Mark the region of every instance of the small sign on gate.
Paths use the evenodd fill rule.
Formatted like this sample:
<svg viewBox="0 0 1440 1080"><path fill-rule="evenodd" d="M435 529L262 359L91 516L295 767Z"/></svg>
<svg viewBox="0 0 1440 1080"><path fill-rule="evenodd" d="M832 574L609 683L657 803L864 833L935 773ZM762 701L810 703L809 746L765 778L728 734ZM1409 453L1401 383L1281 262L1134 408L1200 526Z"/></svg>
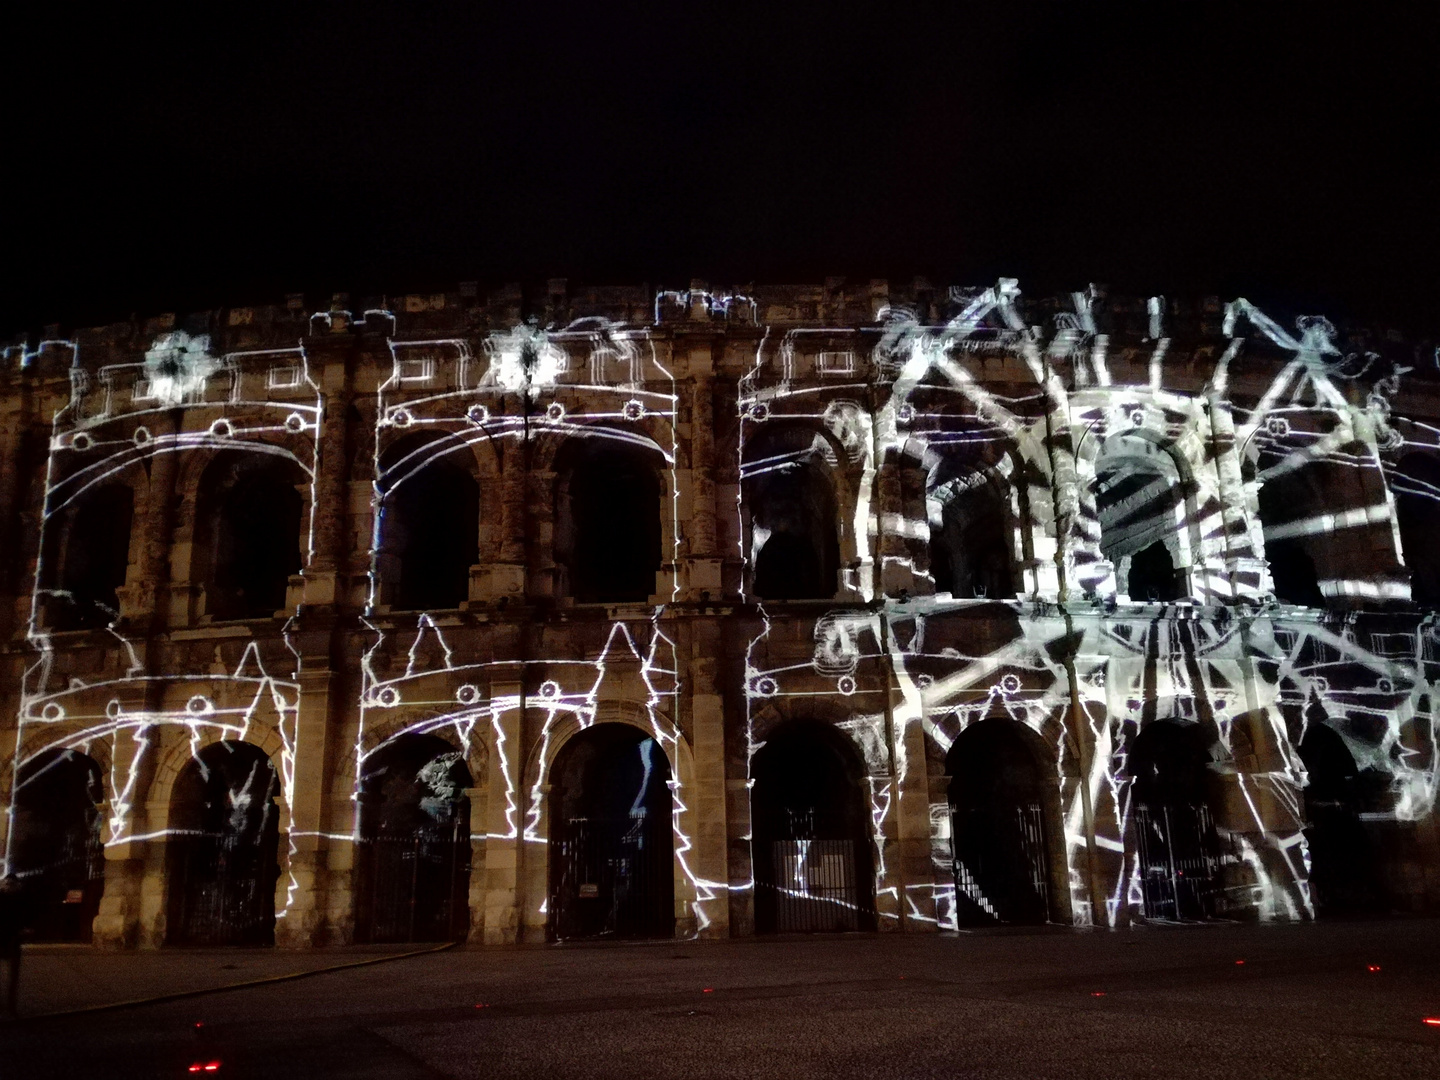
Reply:
<svg viewBox="0 0 1440 1080"><path fill-rule="evenodd" d="M599 894L598 884L592 883L582 883L579 887L579 896L581 899L594 898L598 898Z"/></svg>

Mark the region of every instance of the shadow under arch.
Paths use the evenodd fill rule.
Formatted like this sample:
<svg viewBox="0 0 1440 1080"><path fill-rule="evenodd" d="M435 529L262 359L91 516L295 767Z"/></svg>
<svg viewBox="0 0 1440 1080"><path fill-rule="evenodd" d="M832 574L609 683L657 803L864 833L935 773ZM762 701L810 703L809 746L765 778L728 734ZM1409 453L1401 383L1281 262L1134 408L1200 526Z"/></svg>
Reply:
<svg viewBox="0 0 1440 1080"><path fill-rule="evenodd" d="M274 940L274 893L279 874L278 843L280 776L268 756L255 744L226 740L205 745L184 767L173 785L167 852L167 945L272 945Z"/></svg>
<svg viewBox="0 0 1440 1080"><path fill-rule="evenodd" d="M118 590L124 585L127 574L135 500L133 487L120 480L89 488L58 513L46 519L40 574L43 596L42 623L47 629L66 630L105 627L119 616Z"/></svg>
<svg viewBox="0 0 1440 1080"><path fill-rule="evenodd" d="M1219 841L1211 809L1210 732L1200 724L1184 724L1170 720L1151 721L1138 735L1128 753L1127 769L1132 779L1132 812L1145 918L1164 920L1202 920L1214 916L1220 883Z"/></svg>
<svg viewBox="0 0 1440 1080"><path fill-rule="evenodd" d="M598 722L566 740L550 766L550 861L547 934L551 940L610 938L670 938L675 932L673 805L670 762L659 742L639 728L626 722Z"/></svg>
<svg viewBox="0 0 1440 1080"><path fill-rule="evenodd" d="M962 925L1039 924L1054 920L1058 903L1054 873L1057 833L1061 826L1059 793L1052 762L1048 772L1033 741L1033 733L1013 719L994 717L969 726L958 736L946 755L958 922ZM1062 845L1058 854L1063 865L1064 850Z"/></svg>
<svg viewBox="0 0 1440 1080"><path fill-rule="evenodd" d="M1434 554L1434 539L1440 532L1440 460L1430 453L1416 452L1399 459L1390 477L1404 560L1410 571L1412 600L1421 606L1432 607L1440 606L1440 559Z"/></svg>
<svg viewBox="0 0 1440 1080"><path fill-rule="evenodd" d="M1304 792L1307 826L1304 833L1310 850L1310 884L1317 917L1372 913L1384 907L1377 889L1375 854L1360 817L1362 806L1359 769L1340 735L1318 719L1311 718L1297 750L1309 776Z"/></svg>
<svg viewBox="0 0 1440 1080"><path fill-rule="evenodd" d="M941 503L939 527L932 529L930 545L931 571L937 592L947 592L957 598L981 598L1008 599L1016 597L1013 550L1014 536L1005 483L991 469L957 477L929 494Z"/></svg>
<svg viewBox="0 0 1440 1080"><path fill-rule="evenodd" d="M555 560L564 573L560 591L581 603L645 603L658 591L657 575L663 564L661 502L666 485L661 475L667 465L663 454L643 444L598 433L570 437L555 456L556 492Z"/></svg>
<svg viewBox="0 0 1440 1080"><path fill-rule="evenodd" d="M758 933L873 930L876 925L873 864L864 794L864 768L859 754L844 734L828 724L793 719L776 727L752 760L752 845L755 885L756 929Z"/></svg>
<svg viewBox="0 0 1440 1080"><path fill-rule="evenodd" d="M9 870L25 884L32 908L31 926L34 940L48 942L89 942L104 888L103 816L99 807L104 798L102 774L99 764L87 755L74 750L57 748L41 752L19 767L12 805L12 829L8 855Z"/></svg>
<svg viewBox="0 0 1440 1080"><path fill-rule="evenodd" d="M1110 434L1097 446L1094 460L1095 510L1100 527L1100 553L1115 566L1117 589L1136 601L1172 602L1192 592L1189 573L1201 554L1194 527L1197 516L1193 495L1193 483L1182 457L1144 431Z"/></svg>
<svg viewBox="0 0 1440 1080"><path fill-rule="evenodd" d="M191 573L192 580L205 583L205 614L219 620L271 617L285 608L290 576L300 573L306 552L301 530L305 501L298 488L310 481L304 469L290 457L278 453L225 450L215 455L200 478L195 509L195 539L196 563Z"/></svg>
<svg viewBox="0 0 1440 1080"><path fill-rule="evenodd" d="M475 455L464 441L417 433L396 441L382 454L379 472L382 495L376 561L382 593L380 601L400 610L454 609L468 600L471 569L478 562L480 489L474 471Z"/></svg>
<svg viewBox="0 0 1440 1080"><path fill-rule="evenodd" d="M465 791L474 785L461 750L436 735L405 733L382 745L364 759L359 780L359 883L356 924L360 939L371 942L464 941L469 929L468 897L471 868L470 801Z"/></svg>
<svg viewBox="0 0 1440 1080"><path fill-rule="evenodd" d="M768 421L766 427L745 442L742 466L743 505L749 510L749 557L753 562L752 589L761 600L832 599L839 586L839 518L835 476L825 457L835 452L829 438L807 426Z"/></svg>

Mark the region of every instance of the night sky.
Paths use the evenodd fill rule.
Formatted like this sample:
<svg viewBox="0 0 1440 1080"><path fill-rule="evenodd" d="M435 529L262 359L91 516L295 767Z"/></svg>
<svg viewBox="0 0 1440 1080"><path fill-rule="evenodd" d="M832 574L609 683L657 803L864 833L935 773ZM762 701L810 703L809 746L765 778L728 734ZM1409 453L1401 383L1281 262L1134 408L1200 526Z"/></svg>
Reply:
<svg viewBox="0 0 1440 1080"><path fill-rule="evenodd" d="M404 15L375 5L191 5L160 21L126 5L103 17L44 11L8 34L2 103L7 160L0 335L88 325L170 311L277 302L293 291L324 307L335 290L362 296L568 277L575 282L683 287L694 277L719 285L927 276L937 284L984 284L1011 275L1032 295L1107 282L1116 293L1246 296L1278 312L1314 311L1434 335L1440 326L1435 155L1440 17L1402 16L1390 5L1356 5L1349 18L1301 5L1159 5L1110 13L1079 4L1016 9L1005 3L958 15L951 6L792 7L677 3L644 8L549 3L497 15L476 4Z"/></svg>

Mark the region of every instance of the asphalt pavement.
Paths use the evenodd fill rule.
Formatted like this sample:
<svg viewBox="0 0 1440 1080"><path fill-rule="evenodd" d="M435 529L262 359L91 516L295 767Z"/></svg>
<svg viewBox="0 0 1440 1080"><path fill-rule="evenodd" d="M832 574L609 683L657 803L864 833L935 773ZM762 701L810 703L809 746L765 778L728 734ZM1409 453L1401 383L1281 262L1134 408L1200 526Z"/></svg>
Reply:
<svg viewBox="0 0 1440 1080"><path fill-rule="evenodd" d="M881 935L460 949L409 956L377 948L305 952L197 950L123 954L57 949L28 951L22 978L22 1018L0 1025L0 1077L86 1077L663 1078L764 1077L1187 1078L1440 1078L1440 1022L1440 967L1440 920L1398 919L1309 925L1147 927L1112 933L1059 931ZM176 1000L85 1012L72 1011L159 994L193 994Z"/></svg>

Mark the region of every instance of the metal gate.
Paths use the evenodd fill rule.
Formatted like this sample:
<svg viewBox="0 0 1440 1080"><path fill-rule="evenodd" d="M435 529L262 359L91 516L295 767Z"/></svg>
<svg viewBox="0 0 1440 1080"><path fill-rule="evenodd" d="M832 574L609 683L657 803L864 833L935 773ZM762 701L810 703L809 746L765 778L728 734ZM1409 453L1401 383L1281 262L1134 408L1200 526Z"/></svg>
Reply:
<svg viewBox="0 0 1440 1080"><path fill-rule="evenodd" d="M560 838L552 844L550 925L555 939L671 937L674 932L673 851L668 822L643 810L626 818L584 817L569 818Z"/></svg>
<svg viewBox="0 0 1440 1080"><path fill-rule="evenodd" d="M1145 916L1152 919L1199 920L1212 916L1220 868L1219 844L1211 814L1206 806L1197 804L1160 805L1156 808L1140 802L1135 808L1135 827Z"/></svg>
<svg viewBox="0 0 1440 1080"><path fill-rule="evenodd" d="M278 875L277 855L278 837L273 827L256 836L253 832L195 833L172 837L169 843L170 879L173 921L167 937L172 944L205 946L273 944L274 920L274 890Z"/></svg>
<svg viewBox="0 0 1440 1080"><path fill-rule="evenodd" d="M952 807L952 831L958 919L961 924L1016 923L1045 923L1049 914L1049 876L1042 807L1038 802L1020 805L975 807L964 810Z"/></svg>
<svg viewBox="0 0 1440 1080"><path fill-rule="evenodd" d="M370 942L381 943L465 940L469 927L470 836L463 822L456 820L446 827L423 829L401 835L384 833L364 842L361 849L369 888L362 920Z"/></svg>
<svg viewBox="0 0 1440 1080"><path fill-rule="evenodd" d="M865 922L857 879L856 845L853 840L799 840L771 840L769 847L770 865L757 883L757 901L771 907L771 928L776 932L827 932L860 930Z"/></svg>
<svg viewBox="0 0 1440 1080"><path fill-rule="evenodd" d="M92 923L98 912L104 889L104 854L99 813L91 813L85 827L69 829L63 834L60 846L42 869L21 873L22 878L33 878L32 887L41 900L32 928L33 939L40 942L90 942L92 935Z"/></svg>

